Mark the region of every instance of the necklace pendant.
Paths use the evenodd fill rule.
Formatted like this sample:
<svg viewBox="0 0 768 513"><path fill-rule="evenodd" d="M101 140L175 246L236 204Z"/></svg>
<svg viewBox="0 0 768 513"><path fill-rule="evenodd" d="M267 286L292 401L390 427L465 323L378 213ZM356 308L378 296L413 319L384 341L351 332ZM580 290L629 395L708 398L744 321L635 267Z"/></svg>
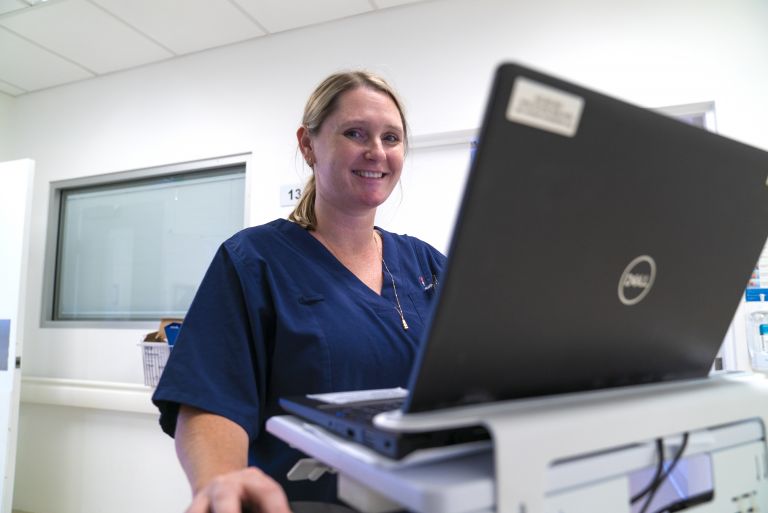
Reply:
<svg viewBox="0 0 768 513"><path fill-rule="evenodd" d="M395 299L395 309L399 315L402 323L403 329L407 331L409 327L405 319L402 307L400 303L395 281L393 276L387 265L384 259L383 254L380 249L379 254L382 263L383 269L390 277L392 284L393 291ZM377 240L374 231L374 243L379 250Z"/></svg>

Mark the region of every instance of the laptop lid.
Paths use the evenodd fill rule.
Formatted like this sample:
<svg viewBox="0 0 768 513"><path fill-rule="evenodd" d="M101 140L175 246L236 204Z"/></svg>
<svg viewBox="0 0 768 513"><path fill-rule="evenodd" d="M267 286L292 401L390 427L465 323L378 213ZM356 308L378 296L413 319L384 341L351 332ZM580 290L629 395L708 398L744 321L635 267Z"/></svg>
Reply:
<svg viewBox="0 0 768 513"><path fill-rule="evenodd" d="M497 70L449 251L449 258L428 334L412 371L404 412L416 412L457 405L707 376L768 233L768 153L516 64L504 64Z"/></svg>

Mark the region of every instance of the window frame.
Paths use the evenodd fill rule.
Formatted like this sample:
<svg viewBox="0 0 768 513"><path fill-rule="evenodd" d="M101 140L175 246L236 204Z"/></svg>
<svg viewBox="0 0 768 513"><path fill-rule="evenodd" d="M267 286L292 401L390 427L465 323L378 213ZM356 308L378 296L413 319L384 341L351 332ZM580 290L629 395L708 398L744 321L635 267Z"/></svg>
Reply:
<svg viewBox="0 0 768 513"><path fill-rule="evenodd" d="M59 257L58 253L63 193L66 190L103 185L115 185L147 179L154 179L172 175L211 171L234 166L243 166L245 170L244 185L244 210L243 227L247 226L250 215L250 153L244 153L145 168L52 181L49 185L49 198L44 257L43 283L40 326L44 328L147 329L155 329L158 322L150 320L54 320L56 270Z"/></svg>

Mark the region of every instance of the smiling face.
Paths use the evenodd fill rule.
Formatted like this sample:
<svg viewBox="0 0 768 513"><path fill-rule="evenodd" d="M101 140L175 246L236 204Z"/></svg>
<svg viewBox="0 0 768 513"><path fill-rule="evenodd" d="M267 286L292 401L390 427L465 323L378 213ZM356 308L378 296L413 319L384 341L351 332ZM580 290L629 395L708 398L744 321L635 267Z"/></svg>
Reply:
<svg viewBox="0 0 768 513"><path fill-rule="evenodd" d="M341 94L338 98L334 111L324 120L317 133L311 134L302 126L297 134L303 152L314 163L313 167L316 183L316 207L331 208L349 215L371 215L389 196L400 177L404 158L404 130L400 112L394 102L387 94L365 87L357 87Z"/></svg>

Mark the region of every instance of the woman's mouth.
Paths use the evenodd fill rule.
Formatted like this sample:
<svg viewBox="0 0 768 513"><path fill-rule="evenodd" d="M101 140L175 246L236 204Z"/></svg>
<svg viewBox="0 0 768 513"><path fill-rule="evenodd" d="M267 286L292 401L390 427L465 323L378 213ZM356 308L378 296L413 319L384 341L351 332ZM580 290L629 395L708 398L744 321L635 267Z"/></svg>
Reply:
<svg viewBox="0 0 768 513"><path fill-rule="evenodd" d="M379 172L359 170L353 170L353 173L358 176L365 178L378 179L383 178L384 174L385 173Z"/></svg>

